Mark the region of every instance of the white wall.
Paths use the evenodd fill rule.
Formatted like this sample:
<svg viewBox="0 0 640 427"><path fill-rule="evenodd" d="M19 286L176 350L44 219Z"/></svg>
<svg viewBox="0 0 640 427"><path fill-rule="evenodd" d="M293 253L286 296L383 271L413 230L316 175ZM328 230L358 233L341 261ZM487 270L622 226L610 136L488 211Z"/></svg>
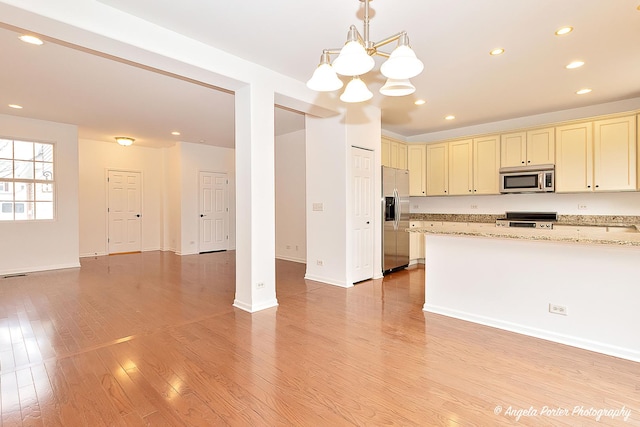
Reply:
<svg viewBox="0 0 640 427"><path fill-rule="evenodd" d="M79 267L78 220L78 154L77 127L69 125L5 115L0 115L0 132L2 137L55 143L55 159L54 170L56 185L56 219L51 221L0 222L0 274L20 273L61 268Z"/></svg>
<svg viewBox="0 0 640 427"><path fill-rule="evenodd" d="M79 140L80 175L79 199L80 251L81 256L104 255L108 253L107 236L107 170L121 170L141 172L142 176L142 251L160 250L163 246L162 202L163 196L163 162L162 150L134 145L127 147L123 147L114 142L107 142L88 140Z"/></svg>
<svg viewBox="0 0 640 427"><path fill-rule="evenodd" d="M507 211L538 211L557 212L564 215L640 215L640 192L621 192L617 193L576 193L566 194L562 193L542 194L513 194L478 196L411 197L411 213L491 214L503 214ZM579 210L578 205L587 207Z"/></svg>
<svg viewBox="0 0 640 427"><path fill-rule="evenodd" d="M638 281L638 259L640 248L622 246L456 236L426 235L426 291L425 310L612 355L640 362L640 336L634 327L640 323L640 312L637 307L640 296ZM566 307L566 316L549 313L549 303Z"/></svg>
<svg viewBox="0 0 640 427"><path fill-rule="evenodd" d="M180 215L180 228L177 251L181 255L198 253L199 233L199 171L226 173L229 181L228 191L229 195L229 249L233 250L236 246L235 233L236 227L235 220L236 216L235 189L235 151L232 149L185 142L180 142L178 151L180 160L180 204L181 208Z"/></svg>
<svg viewBox="0 0 640 427"><path fill-rule="evenodd" d="M180 239L181 207L180 197L181 173L180 147L177 145L163 150L163 164L165 169L164 180L165 184L164 186L165 190L163 200L164 234L163 250L177 252Z"/></svg>
<svg viewBox="0 0 640 427"><path fill-rule="evenodd" d="M306 203L306 183L305 130L277 136L275 142L275 208L276 258L306 263L306 215L305 211Z"/></svg>

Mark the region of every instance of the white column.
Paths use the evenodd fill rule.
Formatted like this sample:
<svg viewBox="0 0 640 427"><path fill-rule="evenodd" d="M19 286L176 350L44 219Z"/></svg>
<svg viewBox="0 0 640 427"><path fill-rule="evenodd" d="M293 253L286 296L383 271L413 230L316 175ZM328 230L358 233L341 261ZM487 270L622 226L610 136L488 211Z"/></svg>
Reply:
<svg viewBox="0 0 640 427"><path fill-rule="evenodd" d="M275 202L274 167L274 91L262 85L252 84L235 91L236 155L236 230L237 235L236 252L236 292L234 306L249 312L253 312L276 306L277 302L275 291Z"/></svg>

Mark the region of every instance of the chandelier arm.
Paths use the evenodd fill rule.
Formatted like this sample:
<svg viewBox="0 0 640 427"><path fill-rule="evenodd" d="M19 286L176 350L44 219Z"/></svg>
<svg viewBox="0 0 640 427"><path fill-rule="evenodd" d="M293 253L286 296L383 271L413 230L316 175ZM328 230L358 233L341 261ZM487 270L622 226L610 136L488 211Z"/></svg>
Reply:
<svg viewBox="0 0 640 427"><path fill-rule="evenodd" d="M382 51L375 50L372 54L373 55L381 56L387 58L391 57L390 56L390 54Z"/></svg>
<svg viewBox="0 0 640 427"><path fill-rule="evenodd" d="M364 39L363 43L366 49L368 49L372 47L370 45L369 34L370 21L369 16L369 0L364 0L365 5L364 6L364 23L363 25Z"/></svg>
<svg viewBox="0 0 640 427"><path fill-rule="evenodd" d="M406 31L402 31L394 35L375 43L372 47L373 49L377 49L379 47L383 46L400 39L402 36L406 36Z"/></svg>

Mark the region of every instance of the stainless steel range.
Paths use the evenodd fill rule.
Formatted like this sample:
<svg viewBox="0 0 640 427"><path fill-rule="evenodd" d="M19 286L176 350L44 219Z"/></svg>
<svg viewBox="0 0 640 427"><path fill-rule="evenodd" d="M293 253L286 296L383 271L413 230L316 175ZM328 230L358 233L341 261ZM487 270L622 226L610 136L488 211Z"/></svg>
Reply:
<svg viewBox="0 0 640 427"><path fill-rule="evenodd" d="M503 218L496 219L496 227L516 227L542 229L553 229L553 224L557 221L558 217L557 212L506 212L506 216Z"/></svg>

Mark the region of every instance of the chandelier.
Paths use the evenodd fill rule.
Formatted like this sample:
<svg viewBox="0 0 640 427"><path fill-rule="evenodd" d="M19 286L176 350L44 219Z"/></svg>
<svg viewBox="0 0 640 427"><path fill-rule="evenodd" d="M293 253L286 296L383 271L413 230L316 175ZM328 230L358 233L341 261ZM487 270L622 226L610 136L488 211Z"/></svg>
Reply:
<svg viewBox="0 0 640 427"><path fill-rule="evenodd" d="M307 84L310 89L322 92L334 91L342 88L343 82L336 74L352 77L340 97L341 101L350 103L367 101L374 96L360 77L374 68L375 62L372 56L376 55L388 58L381 66L380 71L387 79L385 85L380 88L380 93L387 96L404 96L415 92L415 88L409 80L422 72L424 65L416 56L409 44L407 33L403 31L378 42L369 41L369 0L360 0L364 5L364 38L358 31L354 24L350 26L345 45L340 49L325 49L321 56L320 63ZM399 43L390 55L377 49L395 41ZM330 55L339 55L332 63Z"/></svg>

